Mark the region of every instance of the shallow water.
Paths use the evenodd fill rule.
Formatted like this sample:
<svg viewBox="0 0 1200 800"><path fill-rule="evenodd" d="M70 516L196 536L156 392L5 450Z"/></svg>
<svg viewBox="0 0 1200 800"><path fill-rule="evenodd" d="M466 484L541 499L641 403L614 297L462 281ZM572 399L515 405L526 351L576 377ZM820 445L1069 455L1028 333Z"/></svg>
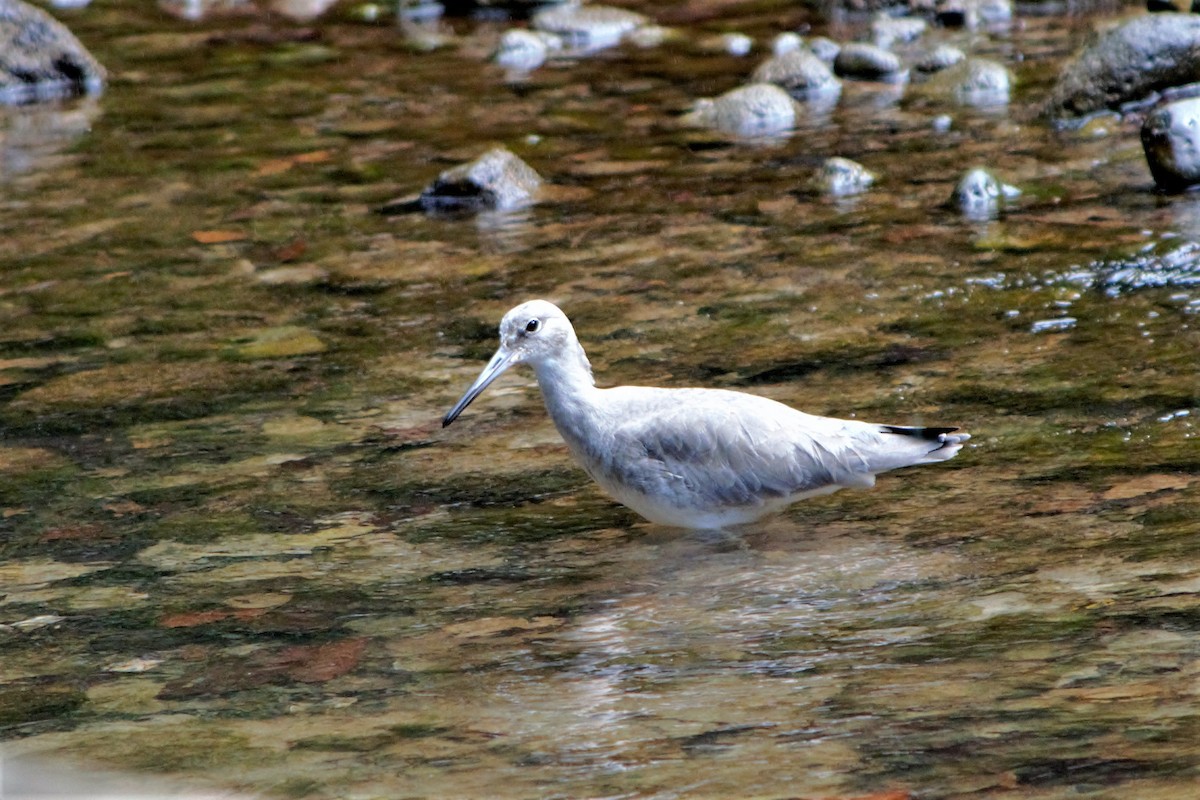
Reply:
<svg viewBox="0 0 1200 800"><path fill-rule="evenodd" d="M762 41L804 13L775 3L679 24L689 39L654 49L621 48L512 79L483 61L504 25L456 20L440 23L441 50L391 24L354 23L348 10L306 27L258 17L183 24L140 4L118 1L72 15L71 25L114 76L103 97L57 110L4 112L0 210L0 511L0 722L7 752L279 797L1185 797L1200 767L1200 594L1197 282L1186 256L1200 236L1198 199L1155 195L1133 123L1107 118L1074 133L1054 133L1032 118L1059 61L1084 38L1087 19L1025 16L1012 29L973 37L972 51L1005 61L1021 81L1008 106L974 110L912 88L847 83L838 106L779 143L731 143L675 124L692 99L735 87L758 60L706 55L689 44L703 32L742 30ZM602 384L713 385L757 391L816 413L964 427L976 437L954 462L884 476L874 491L817 498L763 524L727 534L694 534L650 526L603 497L572 464L545 415L528 372L505 377L444 432L439 420L495 347L495 325L508 306L535 295L557 300L572 317ZM554 185L550 200L522 214L462 220L374 212L495 142L512 147ZM1001 218L971 222L943 204L961 173L981 163L1025 193ZM834 202L807 188L828 155L854 157L882 177L867 195ZM830 32L843 39L862 32L853 20ZM952 117L949 133L932 131L936 114Z"/></svg>

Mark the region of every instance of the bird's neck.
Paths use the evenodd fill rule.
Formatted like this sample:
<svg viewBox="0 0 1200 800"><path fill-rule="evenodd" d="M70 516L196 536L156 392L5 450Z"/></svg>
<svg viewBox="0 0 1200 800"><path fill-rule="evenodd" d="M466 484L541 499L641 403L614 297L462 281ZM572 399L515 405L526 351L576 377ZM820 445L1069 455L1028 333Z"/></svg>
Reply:
<svg viewBox="0 0 1200 800"><path fill-rule="evenodd" d="M589 437L585 429L594 418L592 411L598 391L595 385L590 365L581 347L576 344L577 352L558 358L535 364L534 368L547 410L559 431L571 446L580 441Z"/></svg>

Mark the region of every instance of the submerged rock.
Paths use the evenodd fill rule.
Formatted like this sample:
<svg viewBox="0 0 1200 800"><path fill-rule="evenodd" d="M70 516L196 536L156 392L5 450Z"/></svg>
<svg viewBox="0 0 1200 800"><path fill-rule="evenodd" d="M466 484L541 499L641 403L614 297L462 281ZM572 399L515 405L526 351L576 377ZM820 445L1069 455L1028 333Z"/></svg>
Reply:
<svg viewBox="0 0 1200 800"><path fill-rule="evenodd" d="M473 212L493 210L505 211L523 207L534 203L542 182L540 176L522 160L504 147L497 147L488 151L474 161L454 167L440 174L436 180L420 194L418 205L427 212Z"/></svg>
<svg viewBox="0 0 1200 800"><path fill-rule="evenodd" d="M996 216L1003 208L1007 200L1020 196L1021 192L1018 188L1005 184L983 168L974 168L966 173L955 187L949 202L959 209L965 215L973 219L986 219Z"/></svg>
<svg viewBox="0 0 1200 800"><path fill-rule="evenodd" d="M826 160L814 180L815 188L828 195L840 197L861 193L870 187L877 176L857 162L843 157L831 157Z"/></svg>
<svg viewBox="0 0 1200 800"><path fill-rule="evenodd" d="M648 18L635 12L620 8L600 5L563 4L545 9L534 14L532 22L534 28L562 36L570 45L586 48L602 48L618 44L623 36L648 23Z"/></svg>
<svg viewBox="0 0 1200 800"><path fill-rule="evenodd" d="M838 76L863 80L894 82L904 79L904 73L900 59L896 54L877 46L864 43L852 43L842 46L833 63L833 69Z"/></svg>
<svg viewBox="0 0 1200 800"><path fill-rule="evenodd" d="M873 20L871 25L872 39L875 45L882 48L889 48L897 43L914 41L924 34L927 27L926 21L919 17L894 17L884 13L879 13Z"/></svg>
<svg viewBox="0 0 1200 800"><path fill-rule="evenodd" d="M0 0L0 103L17 104L98 92L102 87L106 76L103 68L66 27L42 10L18 0Z"/></svg>
<svg viewBox="0 0 1200 800"><path fill-rule="evenodd" d="M1121 106L1147 98L1157 91L1195 81L1200 74L1200 15L1164 13L1136 17L1103 34L1064 68L1042 111L1047 117L1060 120L1084 116L1106 109L1119 110Z"/></svg>
<svg viewBox="0 0 1200 800"><path fill-rule="evenodd" d="M1158 106L1147 116L1141 129L1141 138L1148 165L1157 185L1167 192L1178 192L1200 183L1200 96L1165 103Z"/></svg>
<svg viewBox="0 0 1200 800"><path fill-rule="evenodd" d="M981 106L1006 104L1009 100L1014 79L1011 72L1003 65L997 62L985 59L972 58L941 73L937 78L947 81L956 99L967 105Z"/></svg>
<svg viewBox="0 0 1200 800"><path fill-rule="evenodd" d="M790 131L795 125L796 106L791 96L778 86L768 83L755 83L732 90L716 98L699 100L692 111L684 117L684 123L710 128L740 137L753 137L774 136Z"/></svg>
<svg viewBox="0 0 1200 800"><path fill-rule="evenodd" d="M751 82L772 84L782 87L794 96L804 98L840 91L840 82L825 63L807 50L800 49L773 56L758 66L751 77Z"/></svg>

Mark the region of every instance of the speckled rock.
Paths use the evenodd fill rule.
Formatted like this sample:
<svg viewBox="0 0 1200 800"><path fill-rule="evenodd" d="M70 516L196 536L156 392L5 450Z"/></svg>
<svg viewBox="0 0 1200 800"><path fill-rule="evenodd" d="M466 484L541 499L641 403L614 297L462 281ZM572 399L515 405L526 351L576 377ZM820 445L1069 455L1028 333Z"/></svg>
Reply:
<svg viewBox="0 0 1200 800"><path fill-rule="evenodd" d="M796 106L791 96L778 86L768 83L754 83L731 90L716 98L699 100L692 112L684 117L684 123L713 129L739 137L757 137L776 136L790 131L795 125Z"/></svg>
<svg viewBox="0 0 1200 800"><path fill-rule="evenodd" d="M751 82L768 83L782 87L795 97L803 98L839 92L840 82L825 63L807 50L799 49L771 57L758 66L751 77Z"/></svg>
<svg viewBox="0 0 1200 800"><path fill-rule="evenodd" d="M488 151L474 161L454 167L444 172L420 195L419 205L427 211L469 212L493 210L505 211L523 207L534 203L542 182L537 173L518 157L502 146Z"/></svg>
<svg viewBox="0 0 1200 800"><path fill-rule="evenodd" d="M102 87L106 76L103 68L66 27L42 10L18 0L0 0L0 103L17 104L98 92Z"/></svg>
<svg viewBox="0 0 1200 800"><path fill-rule="evenodd" d="M863 43L850 43L842 46L833 63L833 69L838 76L855 79L894 82L903 78L904 73L900 59L896 54L874 45Z"/></svg>
<svg viewBox="0 0 1200 800"><path fill-rule="evenodd" d="M914 41L924 34L927 27L926 21L919 17L894 17L885 13L879 13L872 21L871 27L872 39L875 45L887 49L898 43Z"/></svg>
<svg viewBox="0 0 1200 800"><path fill-rule="evenodd" d="M940 44L929 51L918 60L914 66L919 72L928 73L940 72L965 60L965 53L959 48L946 44Z"/></svg>
<svg viewBox="0 0 1200 800"><path fill-rule="evenodd" d="M1157 185L1165 191L1178 192L1200 183L1200 96L1167 102L1159 105L1148 114L1141 129L1141 137L1148 165Z"/></svg>
<svg viewBox="0 0 1200 800"><path fill-rule="evenodd" d="M1194 81L1200 73L1200 15L1164 13L1133 18L1102 35L1064 68L1043 109L1044 114L1052 119L1063 120L1085 116L1104 109L1117 109L1126 104L1145 99L1155 92Z"/></svg>
<svg viewBox="0 0 1200 800"><path fill-rule="evenodd" d="M533 28L562 36L569 44L580 47L593 48L609 47L618 43L622 37L649 22L648 18L635 12L620 8L600 5L583 5L565 4L541 10L532 17Z"/></svg>
<svg viewBox="0 0 1200 800"><path fill-rule="evenodd" d="M842 157L827 158L814 179L814 186L824 194L841 197L862 193L868 189L876 179L876 175L857 162Z"/></svg>
<svg viewBox="0 0 1200 800"><path fill-rule="evenodd" d="M986 219L998 215L1005 205L1006 201L1020 196L1021 192L1018 188L1005 184L983 168L975 168L970 170L962 177L951 195L950 203L957 208L966 216L973 219Z"/></svg>
<svg viewBox="0 0 1200 800"><path fill-rule="evenodd" d="M541 31L532 31L524 29L510 29L502 35L492 59L498 64L510 70L530 71L543 64L550 53L562 48L561 39L555 35Z"/></svg>

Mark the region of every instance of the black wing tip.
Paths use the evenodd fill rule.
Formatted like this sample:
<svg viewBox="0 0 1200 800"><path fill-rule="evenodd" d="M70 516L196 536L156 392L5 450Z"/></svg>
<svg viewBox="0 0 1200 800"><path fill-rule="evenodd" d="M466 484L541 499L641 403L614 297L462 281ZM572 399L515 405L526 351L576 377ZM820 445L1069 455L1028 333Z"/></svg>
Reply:
<svg viewBox="0 0 1200 800"><path fill-rule="evenodd" d="M934 441L941 441L941 437L959 430L957 427L911 427L887 425L881 427L887 432L900 435L904 435Z"/></svg>

